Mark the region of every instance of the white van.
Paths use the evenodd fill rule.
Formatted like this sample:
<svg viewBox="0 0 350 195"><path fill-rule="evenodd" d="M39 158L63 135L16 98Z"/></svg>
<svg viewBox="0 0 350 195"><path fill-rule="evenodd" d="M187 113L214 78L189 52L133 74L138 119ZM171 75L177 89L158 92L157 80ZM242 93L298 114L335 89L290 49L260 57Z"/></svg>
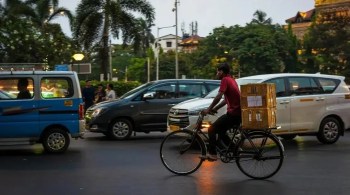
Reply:
<svg viewBox="0 0 350 195"><path fill-rule="evenodd" d="M318 74L286 73L279 74L270 74L253 76L237 79L237 84L242 85L249 83L272 83L276 84L277 109L277 125L282 128L273 131L275 134L279 135L285 139L292 139L297 135L316 135L320 142L328 144L334 143L338 140L340 135L344 135L344 131L350 128L350 91L344 81L345 77L341 76ZM192 99L173 106L170 111L168 117L168 131L172 131L187 127L192 128L196 122L198 116L198 112L208 107L217 93L216 89L203 98ZM215 116L208 115L203 123L204 132L219 116L226 112L226 107L222 107Z"/></svg>

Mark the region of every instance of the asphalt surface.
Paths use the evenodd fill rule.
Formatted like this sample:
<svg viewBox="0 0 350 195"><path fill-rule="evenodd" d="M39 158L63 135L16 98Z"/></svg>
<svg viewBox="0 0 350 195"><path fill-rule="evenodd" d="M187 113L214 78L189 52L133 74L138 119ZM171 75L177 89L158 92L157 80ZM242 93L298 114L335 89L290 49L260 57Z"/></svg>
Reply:
<svg viewBox="0 0 350 195"><path fill-rule="evenodd" d="M297 195L301 194L316 195L350 194L350 131L335 144L331 145L320 144L315 137L299 137L290 141L283 141L286 151L285 161L280 171L274 176L267 180L252 180L242 174L234 163L226 164L219 162L205 162L198 171L188 176L177 176L171 173L163 167L159 155L159 147L165 133L138 134L129 141L110 141L100 134L87 133L84 140L71 140L71 145L67 152L61 155L55 155L45 154L41 145L25 146L0 147L0 192L7 195L28 194L48 194L52 195L59 194L69 195L90 194L152 195L175 194L209 194L217 195L236 194L253 195L260 194Z"/></svg>

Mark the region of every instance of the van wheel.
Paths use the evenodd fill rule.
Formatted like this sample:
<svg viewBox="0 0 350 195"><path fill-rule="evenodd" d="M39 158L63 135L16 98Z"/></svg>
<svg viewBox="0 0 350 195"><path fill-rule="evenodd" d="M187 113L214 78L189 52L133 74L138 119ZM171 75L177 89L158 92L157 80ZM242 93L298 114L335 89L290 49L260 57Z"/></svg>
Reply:
<svg viewBox="0 0 350 195"><path fill-rule="evenodd" d="M131 135L133 131L133 129L132 125L130 121L126 119L116 119L112 124L109 131L109 137L116 140L124 140L128 139Z"/></svg>
<svg viewBox="0 0 350 195"><path fill-rule="evenodd" d="M52 128L45 132L42 139L42 144L46 152L53 153L62 153L66 151L70 143L70 141L68 133L64 130L60 128Z"/></svg>
<svg viewBox="0 0 350 195"><path fill-rule="evenodd" d="M336 142L339 139L341 128L339 121L336 118L332 117L327 117L329 118L325 118L321 123L317 137L320 142L326 144L332 144Z"/></svg>
<svg viewBox="0 0 350 195"><path fill-rule="evenodd" d="M285 135L281 135L279 136L285 140L291 140L295 138L297 136L293 134L289 134Z"/></svg>

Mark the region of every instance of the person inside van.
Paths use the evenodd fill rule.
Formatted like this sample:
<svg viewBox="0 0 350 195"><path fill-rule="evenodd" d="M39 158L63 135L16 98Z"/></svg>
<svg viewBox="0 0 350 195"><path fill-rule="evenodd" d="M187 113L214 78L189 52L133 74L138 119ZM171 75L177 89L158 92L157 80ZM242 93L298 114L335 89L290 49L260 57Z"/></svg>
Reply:
<svg viewBox="0 0 350 195"><path fill-rule="evenodd" d="M17 88L19 92L17 96L17 99L30 99L32 98L30 93L28 89L27 89L29 82L28 84L28 79L26 78L21 78L19 80L18 79Z"/></svg>

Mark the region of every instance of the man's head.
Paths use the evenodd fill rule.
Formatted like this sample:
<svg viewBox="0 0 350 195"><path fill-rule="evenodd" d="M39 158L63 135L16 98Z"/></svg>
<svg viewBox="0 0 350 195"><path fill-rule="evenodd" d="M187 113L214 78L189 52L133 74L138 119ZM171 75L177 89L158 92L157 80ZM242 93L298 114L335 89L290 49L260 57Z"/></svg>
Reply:
<svg viewBox="0 0 350 195"><path fill-rule="evenodd" d="M112 85L114 84L111 83L107 84L107 88L110 90L112 90L114 86Z"/></svg>
<svg viewBox="0 0 350 195"><path fill-rule="evenodd" d="M91 80L86 80L85 82L85 86L88 87L92 86L91 85Z"/></svg>
<svg viewBox="0 0 350 195"><path fill-rule="evenodd" d="M26 78L22 78L20 79L19 79L17 84L17 88L19 91L26 90L28 86L28 79Z"/></svg>
<svg viewBox="0 0 350 195"><path fill-rule="evenodd" d="M223 63L219 64L219 65L217 69L217 76L220 80L221 79L225 76L229 74L230 74L230 68L228 64L226 63Z"/></svg>
<svg viewBox="0 0 350 195"><path fill-rule="evenodd" d="M103 90L103 85L102 84L98 84L98 90Z"/></svg>

